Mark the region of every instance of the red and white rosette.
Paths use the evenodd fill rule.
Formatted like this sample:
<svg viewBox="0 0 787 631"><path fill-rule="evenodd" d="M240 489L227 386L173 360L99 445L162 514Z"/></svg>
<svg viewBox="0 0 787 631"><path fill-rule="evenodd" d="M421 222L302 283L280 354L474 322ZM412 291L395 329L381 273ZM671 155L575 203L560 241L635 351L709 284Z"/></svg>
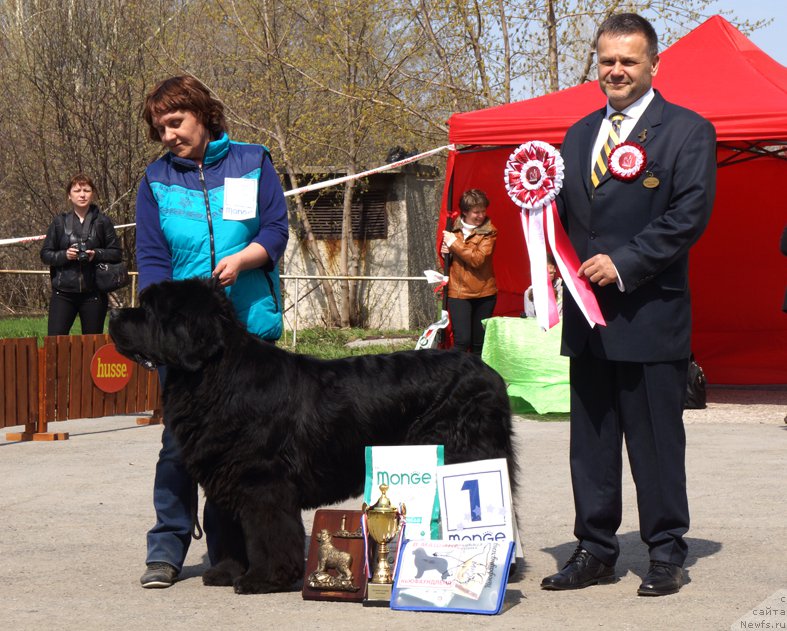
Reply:
<svg viewBox="0 0 787 631"><path fill-rule="evenodd" d="M505 185L508 193L514 203L527 210L546 205L554 200L562 186L564 163L562 157L553 146L541 141L532 141L521 145L509 156L505 170Z"/></svg>
<svg viewBox="0 0 787 631"><path fill-rule="evenodd" d="M530 141L519 146L508 158L504 173L505 187L512 200L520 207L523 229L529 256L533 289L533 300L539 325L546 331L559 322L559 315L554 294L552 290L546 265L546 243L548 242L566 287L570 292L590 325L606 324L588 280L577 275L580 263L560 222L554 200L562 187L564 171L564 163L562 157L554 147L542 141Z"/></svg>
<svg viewBox="0 0 787 631"><path fill-rule="evenodd" d="M640 145L634 142L626 141L615 146L610 153L608 160L608 167L612 177L624 181L629 181L635 179L644 171L647 160L645 149Z"/></svg>

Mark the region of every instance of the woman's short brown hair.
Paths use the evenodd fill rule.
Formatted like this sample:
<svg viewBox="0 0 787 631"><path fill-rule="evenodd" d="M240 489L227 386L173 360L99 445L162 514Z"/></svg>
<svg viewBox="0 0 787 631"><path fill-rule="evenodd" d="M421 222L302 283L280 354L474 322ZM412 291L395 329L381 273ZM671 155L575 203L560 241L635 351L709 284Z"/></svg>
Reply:
<svg viewBox="0 0 787 631"><path fill-rule="evenodd" d="M192 76L188 75L169 77L159 82L146 96L143 108L143 116L149 127L149 139L160 142L160 136L153 123L153 118L171 112L180 110L192 112L196 117L209 131L212 139L220 137L227 129L223 103L213 96L204 84Z"/></svg>
<svg viewBox="0 0 787 631"><path fill-rule="evenodd" d="M465 191L459 201L459 208L462 215L466 214L471 208L478 206L485 208L489 207L489 201L485 193L479 189L470 189Z"/></svg>
<svg viewBox="0 0 787 631"><path fill-rule="evenodd" d="M91 178L85 174L80 172L72 177L66 186L66 190L67 194L77 185L86 185L90 187L95 192L95 187L93 182Z"/></svg>

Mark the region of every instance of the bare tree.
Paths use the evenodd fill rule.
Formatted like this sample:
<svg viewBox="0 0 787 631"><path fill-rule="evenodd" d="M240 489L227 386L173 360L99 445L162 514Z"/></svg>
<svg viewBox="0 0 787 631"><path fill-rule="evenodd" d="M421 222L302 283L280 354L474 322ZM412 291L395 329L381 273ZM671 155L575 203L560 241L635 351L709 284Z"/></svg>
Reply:
<svg viewBox="0 0 787 631"><path fill-rule="evenodd" d="M164 75L189 72L204 81L227 105L231 125L241 139L267 144L292 186L298 186L318 171L355 173L380 164L391 146L434 146L444 143L450 114L535 96L590 80L594 71L593 36L598 24L613 12L638 11L655 22L664 47L708 17L715 3L708 0L215 0L100 0L0 0L0 84L7 101L0 114L0 132L6 140L0 147L0 230L2 236L40 234L65 203L64 183L78 170L95 178L101 204L119 224L133 221L135 191L146 165L162 148L148 140L139 115L145 90ZM308 205L298 195L293 199L292 225L316 273L354 275L361 271L373 246L352 237L352 201L362 183L350 182L343 187L342 237L336 245L338 264L318 243L310 222ZM357 284L349 281L338 290L328 282L321 283L326 323L333 326L363 323L365 299ZM0 278L0 303L13 310L25 303L41 305L45 292ZM7 267L40 267L37 245L0 250L0 263ZM747 33L766 23L741 21L730 13L727 17ZM133 260L134 230L122 232L127 257Z"/></svg>
<svg viewBox="0 0 787 631"><path fill-rule="evenodd" d="M97 12L94 3L83 0L51 3L34 0L2 3L0 18L3 30L3 68L0 80L8 98L2 125L5 137L13 140L14 150L3 166L7 184L0 189L0 226L12 226L23 234L43 233L53 216L64 209L67 197L64 188L70 177L79 171L89 174L96 184L98 201L118 224L133 221L133 193L150 150L145 142L138 121L143 81L141 73L148 60L143 43L149 29L144 2L105 0ZM121 232L127 259L133 259L134 231ZM40 266L35 245L30 247L26 265ZM11 294L20 293L23 283L11 288Z"/></svg>

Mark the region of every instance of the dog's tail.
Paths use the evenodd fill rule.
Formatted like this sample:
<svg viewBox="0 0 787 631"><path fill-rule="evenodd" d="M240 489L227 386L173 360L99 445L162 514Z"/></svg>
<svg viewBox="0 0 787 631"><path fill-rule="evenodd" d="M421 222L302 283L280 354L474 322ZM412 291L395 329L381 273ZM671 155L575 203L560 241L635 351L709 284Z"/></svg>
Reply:
<svg viewBox="0 0 787 631"><path fill-rule="evenodd" d="M505 385L501 378L498 386L475 394L472 404L463 406L456 418L450 436L452 441L445 444L445 453L446 463L502 458L506 458L512 494L516 492L518 482L519 470L513 438L512 415Z"/></svg>

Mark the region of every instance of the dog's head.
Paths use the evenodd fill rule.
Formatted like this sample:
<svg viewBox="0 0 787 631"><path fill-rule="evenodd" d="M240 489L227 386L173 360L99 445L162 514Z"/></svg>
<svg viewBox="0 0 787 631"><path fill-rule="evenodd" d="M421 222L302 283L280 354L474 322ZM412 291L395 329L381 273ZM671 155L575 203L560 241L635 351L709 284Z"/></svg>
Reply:
<svg viewBox="0 0 787 631"><path fill-rule="evenodd" d="M190 279L182 281L168 281L149 286L140 295L140 306L136 308L126 308L112 311L110 319L109 333L120 353L148 368L164 365L190 371L198 371L225 348L225 332L228 327L239 327L231 302L215 280Z"/></svg>

